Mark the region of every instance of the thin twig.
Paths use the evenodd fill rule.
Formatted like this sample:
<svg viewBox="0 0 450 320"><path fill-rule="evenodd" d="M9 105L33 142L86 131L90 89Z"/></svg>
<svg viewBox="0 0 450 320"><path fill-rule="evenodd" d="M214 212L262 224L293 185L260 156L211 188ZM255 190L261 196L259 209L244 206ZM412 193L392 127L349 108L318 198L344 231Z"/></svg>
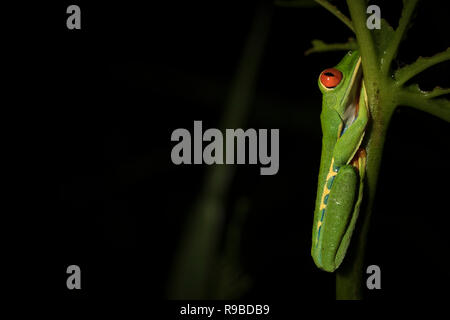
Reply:
<svg viewBox="0 0 450 320"><path fill-rule="evenodd" d="M356 0L347 0L347 3L353 23L357 40L361 55L366 88L367 90L369 100L369 104L375 106L374 102L376 98L376 89L375 87L380 78L380 71L374 41L372 35L366 25L366 7L364 1Z"/></svg>
<svg viewBox="0 0 450 320"><path fill-rule="evenodd" d="M338 18L354 32L355 32L352 21L345 15L335 6L330 3L326 0L314 0L318 3Z"/></svg>
<svg viewBox="0 0 450 320"><path fill-rule="evenodd" d="M414 94L419 94L423 95L424 98L429 98L427 99L435 98L440 96L445 95L450 93L450 88L443 88L436 86L433 90L429 91L425 91L421 89L417 83L409 86L403 89L404 90L410 92Z"/></svg>
<svg viewBox="0 0 450 320"><path fill-rule="evenodd" d="M304 55L308 55L312 53L319 52L335 51L344 50L355 50L358 48L357 44L354 39L350 38L348 42L344 43L332 43L328 44L326 43L321 40L313 40L312 43L313 47L305 51Z"/></svg>
<svg viewBox="0 0 450 320"><path fill-rule="evenodd" d="M423 93L425 98L431 99L429 98L435 98L443 95L450 94L450 88L443 88L437 87L430 91L426 91Z"/></svg>
<svg viewBox="0 0 450 320"><path fill-rule="evenodd" d="M432 99L429 95L422 93L414 93L409 90L399 90L397 96L397 100L400 105L412 107L417 109L434 115L450 123L450 101L444 98L438 99ZM447 88L447 93L450 92Z"/></svg>
<svg viewBox="0 0 450 320"><path fill-rule="evenodd" d="M415 62L400 69L395 72L395 77L397 85L402 85L410 79L423 71L436 64L446 61L450 60L450 48L446 48L448 49L431 57L419 57Z"/></svg>
<svg viewBox="0 0 450 320"><path fill-rule="evenodd" d="M384 63L382 66L382 74L388 74L393 59L396 57L400 43L403 38L410 21L412 15L417 4L418 0L409 0L407 1L403 1L404 5L402 10L402 14L399 23L398 27L395 31L394 36L389 45L386 51L384 58Z"/></svg>

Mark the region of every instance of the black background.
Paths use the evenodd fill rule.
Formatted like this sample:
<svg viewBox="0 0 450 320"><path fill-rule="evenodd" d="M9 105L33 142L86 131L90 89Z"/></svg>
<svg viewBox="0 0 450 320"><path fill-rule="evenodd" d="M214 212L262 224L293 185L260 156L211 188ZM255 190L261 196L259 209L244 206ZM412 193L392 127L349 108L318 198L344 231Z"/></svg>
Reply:
<svg viewBox="0 0 450 320"><path fill-rule="evenodd" d="M9 189L20 191L13 209L6 214L15 218L17 230L7 243L15 257L7 264L21 272L13 281L20 294L61 299L145 298L166 299L171 265L188 212L200 191L206 166L174 166L170 159L172 130L182 127L193 131L193 120L202 120L204 128L218 127L233 78L259 1L138 2L74 1L82 10L82 30L67 30L65 9L71 2L62 1L56 4L36 4L17 9L19 16L11 26L12 54L17 60L8 60L15 72L12 78L14 100L10 105L15 128L5 136L16 150L6 155L19 169L10 171L14 182ZM271 301L282 299L313 300L320 296L321 301L334 299L334 275L318 271L310 257L310 237L321 144L320 120L321 98L316 79L322 69L333 66L341 59L343 52L303 55L313 38L330 42L344 42L351 35L346 26L321 7L303 9L271 7L272 20L246 128L280 128L280 170L276 176L259 176L259 166L238 166L227 200L227 210L231 210L240 198L248 199L250 207L243 230L240 264L254 282L242 297ZM448 252L448 154L450 133L448 123L430 115L407 108L400 108L393 117L387 140L379 179L377 199L369 236L365 265L378 264L382 272L382 291L364 291L367 299L447 298L450 279ZM412 63L418 55L429 56L449 46L449 29L444 1L422 1L414 24L402 46L396 64ZM422 88L449 87L449 63L444 63L425 72L419 79ZM69 291L66 287L66 267L71 264L80 265L82 272L82 291ZM378 1L383 16L395 26L402 1ZM35 274L30 286L29 273Z"/></svg>

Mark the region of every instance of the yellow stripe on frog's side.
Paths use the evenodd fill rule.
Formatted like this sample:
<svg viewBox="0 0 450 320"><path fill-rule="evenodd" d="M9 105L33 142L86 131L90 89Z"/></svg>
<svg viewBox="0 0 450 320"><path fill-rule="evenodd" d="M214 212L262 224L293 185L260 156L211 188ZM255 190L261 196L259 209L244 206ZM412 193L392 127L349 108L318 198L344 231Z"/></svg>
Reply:
<svg viewBox="0 0 450 320"><path fill-rule="evenodd" d="M331 162L331 163L328 174L327 175L326 180L322 194L319 210L326 209L327 205L325 202L325 197L330 193L331 189L329 188L328 187L328 183L330 179L331 178L337 175L337 171L333 170L334 161L334 157Z"/></svg>
<svg viewBox="0 0 450 320"><path fill-rule="evenodd" d="M330 184L330 188L328 188L329 181L336 176L338 172L338 168L334 169L334 158L332 158L330 167L327 175L325 181L324 187L321 198L319 209L319 215L321 212L321 216L317 224L317 229L318 231L316 239L316 245L317 247L319 241L320 235L320 230L322 225L325 212L327 205L325 198L330 192L332 187L332 183ZM342 122L339 126L338 131L338 135L336 136L340 137L343 129L343 124Z"/></svg>
<svg viewBox="0 0 450 320"><path fill-rule="evenodd" d="M327 204L325 200L326 196L329 195L329 194L331 190L332 184L330 184L330 189L328 186L330 179L334 178L337 175L338 169L334 169L334 158L333 158L325 181L324 188L322 194L320 203L319 212L323 212L322 213L321 217L317 224L317 228L318 232L316 240L316 244L317 246L319 240L320 234L320 229L323 222L325 211Z"/></svg>

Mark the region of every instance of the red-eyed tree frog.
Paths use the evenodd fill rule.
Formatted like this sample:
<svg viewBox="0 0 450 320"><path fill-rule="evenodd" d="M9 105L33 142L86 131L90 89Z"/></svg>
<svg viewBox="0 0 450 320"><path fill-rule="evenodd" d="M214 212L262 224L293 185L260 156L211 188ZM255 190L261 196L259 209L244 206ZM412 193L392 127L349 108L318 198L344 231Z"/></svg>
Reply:
<svg viewBox="0 0 450 320"><path fill-rule="evenodd" d="M318 84L323 96L322 111L320 116L323 135L321 159L313 224L311 253L315 263L320 269L330 272L335 271L343 261L357 220L363 195L363 189L366 161L366 150L361 146L369 118L369 111L367 97L362 74L361 58L358 51L351 51L333 68L326 69L319 75Z"/></svg>

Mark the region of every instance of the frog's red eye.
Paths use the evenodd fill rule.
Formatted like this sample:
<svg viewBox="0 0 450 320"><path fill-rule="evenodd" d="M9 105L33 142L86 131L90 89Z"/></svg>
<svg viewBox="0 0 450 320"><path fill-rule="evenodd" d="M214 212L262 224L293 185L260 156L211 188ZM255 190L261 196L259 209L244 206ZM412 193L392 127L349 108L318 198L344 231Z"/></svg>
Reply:
<svg viewBox="0 0 450 320"><path fill-rule="evenodd" d="M333 88L335 87L341 82L342 78L342 73L338 70L334 68L328 68L323 71L320 75L320 81L323 86L327 88Z"/></svg>

